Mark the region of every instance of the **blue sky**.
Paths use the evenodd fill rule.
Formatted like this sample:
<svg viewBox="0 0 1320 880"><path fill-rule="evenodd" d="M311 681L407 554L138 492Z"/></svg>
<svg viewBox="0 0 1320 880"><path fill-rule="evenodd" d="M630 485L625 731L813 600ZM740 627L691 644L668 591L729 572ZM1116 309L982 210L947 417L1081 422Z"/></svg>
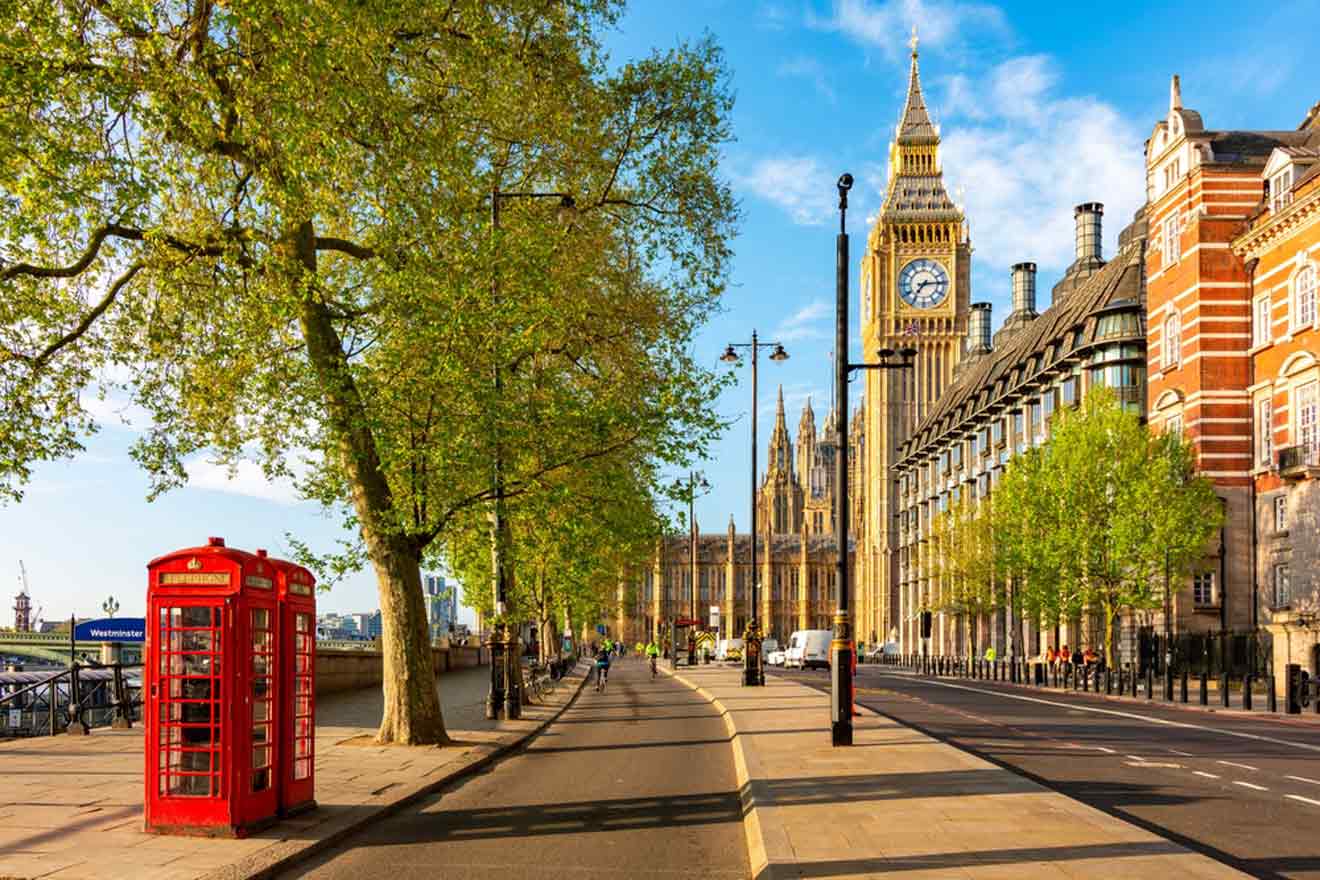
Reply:
<svg viewBox="0 0 1320 880"><path fill-rule="evenodd" d="M783 383L792 432L807 394L822 421L828 406L833 313L834 181L845 170L857 177L849 218L855 258L883 190L887 147L906 87L909 31L919 27L923 87L943 135L945 180L969 217L973 247L973 299L993 302L997 322L1007 313L1009 265L1022 259L1038 262L1043 294L1072 259L1072 206L1085 200L1105 203L1105 252L1142 201L1142 142L1167 108L1170 75L1182 75L1184 105L1202 112L1208 128L1292 129L1320 95L1320 61L1299 36L1320 21L1320 0L1285 1L1248 20L1240 4L1213 0L1160 4L961 3L914 0L636 0L608 42L616 61L711 32L725 49L737 102L724 168L745 210L724 310L695 340L697 355L713 364L727 341L747 341L753 328L788 347L792 359L782 364L762 362L760 411L763 447L772 423L776 384ZM281 485L269 485L253 467L233 480L201 459L192 463L192 484L148 505L146 480L125 453L139 424L125 427L113 402L99 406L105 427L78 460L40 466L22 504L0 507L0 587L6 624L21 557L26 563L34 597L47 619L96 613L107 594L118 598L122 617L144 610L145 563L154 555L222 535L233 545L282 553L286 531L326 548L339 536L337 523ZM696 506L705 530L724 530L731 513L747 528L750 388L744 379L721 400L721 412L735 424L701 467L714 488ZM365 571L319 597L323 610L364 611L377 607L374 577ZM857 314L855 264L851 312Z"/></svg>

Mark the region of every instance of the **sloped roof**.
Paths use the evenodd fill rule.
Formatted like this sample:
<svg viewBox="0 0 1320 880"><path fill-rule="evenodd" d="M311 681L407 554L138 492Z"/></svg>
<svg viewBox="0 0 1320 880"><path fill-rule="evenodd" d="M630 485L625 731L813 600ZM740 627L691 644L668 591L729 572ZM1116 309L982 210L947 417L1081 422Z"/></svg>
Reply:
<svg viewBox="0 0 1320 880"><path fill-rule="evenodd" d="M1144 259L1146 236L1145 219L1141 216L1120 235L1120 250L1116 257L1080 284L1076 290L1012 334L999 348L981 358L959 373L903 447L903 458L911 457L963 421L962 409L970 404L972 412L980 412L1051 371L1055 364L1080 348L1088 348L1094 341L1096 315L1110 306L1128 300L1144 304L1145 294ZM1070 331L1081 326L1083 335L1077 340Z"/></svg>
<svg viewBox="0 0 1320 880"><path fill-rule="evenodd" d="M900 144L925 144L938 142L938 136L926 106L920 84L917 51L913 48L908 89L903 112L897 129L897 139Z"/></svg>

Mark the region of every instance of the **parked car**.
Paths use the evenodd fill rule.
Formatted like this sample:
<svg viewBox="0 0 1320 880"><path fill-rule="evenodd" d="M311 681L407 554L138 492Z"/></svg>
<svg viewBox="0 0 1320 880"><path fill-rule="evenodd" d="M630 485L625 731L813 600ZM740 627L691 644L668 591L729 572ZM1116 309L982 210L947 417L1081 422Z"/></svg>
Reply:
<svg viewBox="0 0 1320 880"><path fill-rule="evenodd" d="M898 643L890 641L877 645L867 651L865 655L866 662L878 663L883 662L888 658L896 657L899 653L899 648Z"/></svg>
<svg viewBox="0 0 1320 880"><path fill-rule="evenodd" d="M785 667L800 668L821 668L828 669L830 665L830 646L833 636L832 630L805 630L792 633L790 637L788 647L785 651Z"/></svg>

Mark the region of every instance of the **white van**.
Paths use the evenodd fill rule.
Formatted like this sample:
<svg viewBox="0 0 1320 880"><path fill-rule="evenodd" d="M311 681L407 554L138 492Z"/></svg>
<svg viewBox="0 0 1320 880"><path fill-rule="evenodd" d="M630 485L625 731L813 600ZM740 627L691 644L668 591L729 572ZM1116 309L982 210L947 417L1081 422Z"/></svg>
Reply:
<svg viewBox="0 0 1320 880"><path fill-rule="evenodd" d="M792 632L785 654L785 667L808 668L830 668L830 647L833 637L832 630L805 630Z"/></svg>

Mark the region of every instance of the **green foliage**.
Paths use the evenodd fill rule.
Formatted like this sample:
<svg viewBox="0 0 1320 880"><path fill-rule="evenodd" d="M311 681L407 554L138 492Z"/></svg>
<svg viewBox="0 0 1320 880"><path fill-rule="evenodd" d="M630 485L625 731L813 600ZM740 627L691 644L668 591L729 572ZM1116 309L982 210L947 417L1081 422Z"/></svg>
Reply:
<svg viewBox="0 0 1320 880"><path fill-rule="evenodd" d="M932 573L938 580L932 609L962 615L967 624L968 656L974 656L972 622L1000 606L1004 597L996 558L990 498L978 502L963 495L935 518L930 529Z"/></svg>
<svg viewBox="0 0 1320 880"><path fill-rule="evenodd" d="M1013 459L995 493L995 533L999 568L1015 579L1024 612L1051 622L1074 619L1086 612L1101 612L1106 622L1106 650L1109 663L1114 663L1113 622L1120 611L1150 609L1162 603L1166 562L1175 577L1184 577L1202 558L1223 517L1222 506L1207 478L1195 476L1192 446L1176 434L1153 434L1134 415L1123 411L1107 388L1090 391L1080 408L1058 413L1048 445Z"/></svg>
<svg viewBox="0 0 1320 880"><path fill-rule="evenodd" d="M601 52L598 32L617 18L620 4L603 0L477 2L246 0L224 4L120 0L18 0L0 8L0 305L0 496L17 497L33 462L75 454L92 424L82 396L110 390L128 394L152 419L132 453L152 478L153 495L183 483L189 457L204 453L225 464L252 458L272 477L297 474L301 492L337 512L361 540L324 557L303 546L299 556L332 579L370 560L379 575L386 641L421 669L416 567L489 508L497 459L514 514L530 522L599 467L630 475L639 498L649 500L654 468L698 454L720 427L712 408L721 380L690 359L689 341L722 292L736 207L716 168L731 108L721 52L709 39L615 66ZM516 193L570 193L577 206L566 224L553 199L511 197ZM494 191L502 192L499 231L490 218Z"/></svg>

